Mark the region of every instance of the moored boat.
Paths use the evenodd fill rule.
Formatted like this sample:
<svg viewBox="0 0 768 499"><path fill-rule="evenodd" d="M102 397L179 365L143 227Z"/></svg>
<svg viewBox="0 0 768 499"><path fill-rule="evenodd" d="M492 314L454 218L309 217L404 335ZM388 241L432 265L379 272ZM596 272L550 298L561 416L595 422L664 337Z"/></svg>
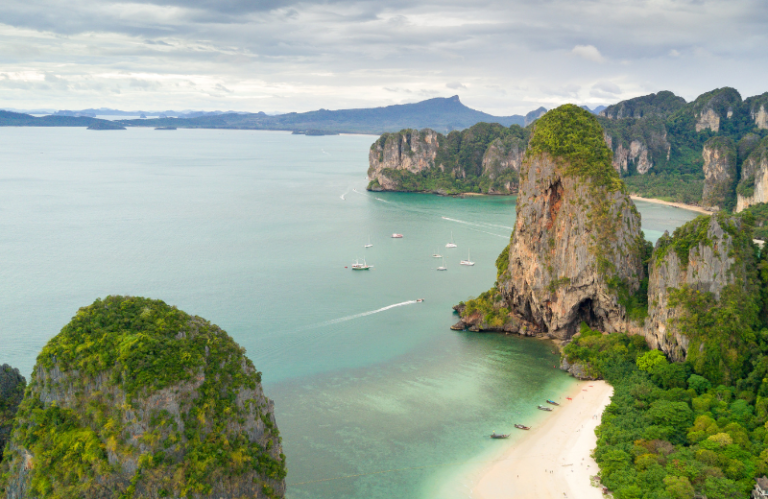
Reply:
<svg viewBox="0 0 768 499"><path fill-rule="evenodd" d="M495 432L493 432L490 437L493 439L505 439L509 437L511 435L509 434L498 434Z"/></svg>
<svg viewBox="0 0 768 499"><path fill-rule="evenodd" d="M556 402L552 401L554 400L547 399L547 403L555 406L559 406L560 404Z"/></svg>
<svg viewBox="0 0 768 499"><path fill-rule="evenodd" d="M405 237L401 234L397 233L393 233L391 237L394 238L402 238Z"/></svg>
<svg viewBox="0 0 768 499"><path fill-rule="evenodd" d="M540 405L538 407L539 410L551 412L552 410L552 408L547 407Z"/></svg>
<svg viewBox="0 0 768 499"><path fill-rule="evenodd" d="M522 430L530 430L531 427L520 424L515 424L514 427Z"/></svg>
<svg viewBox="0 0 768 499"><path fill-rule="evenodd" d="M451 242L446 244L445 247L448 248L456 248L457 246L454 241L452 233L452 230L451 232Z"/></svg>
<svg viewBox="0 0 768 499"><path fill-rule="evenodd" d="M369 270L372 266L367 265L367 261L366 263L365 259L363 263L359 263L359 260L356 260L356 263L351 265L351 269L357 271L365 270Z"/></svg>

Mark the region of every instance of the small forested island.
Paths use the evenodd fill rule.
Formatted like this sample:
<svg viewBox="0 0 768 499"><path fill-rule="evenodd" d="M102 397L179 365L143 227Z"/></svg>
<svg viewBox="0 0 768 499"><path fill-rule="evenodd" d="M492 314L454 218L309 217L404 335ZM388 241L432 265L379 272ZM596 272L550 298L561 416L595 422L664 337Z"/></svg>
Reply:
<svg viewBox="0 0 768 499"><path fill-rule="evenodd" d="M169 126L166 126L162 127L156 127L155 130L177 130L177 127Z"/></svg>
<svg viewBox="0 0 768 499"><path fill-rule="evenodd" d="M0 374L0 438L5 428L9 411L18 407L13 428L0 468L0 496L10 499L37 498L132 498L191 497L203 499L284 498L286 467L272 402L262 392L260 375L239 345L220 328L199 317L189 315L161 301L134 297L110 296L80 309L60 333L50 340L39 355L23 399L18 405L24 379L3 366Z"/></svg>
<svg viewBox="0 0 768 499"><path fill-rule="evenodd" d="M95 120L86 128L89 130L126 130L126 128L118 123L106 120Z"/></svg>
<svg viewBox="0 0 768 499"><path fill-rule="evenodd" d="M757 478L768 473L768 255L753 243L754 217L749 209L736 215L725 212L701 216L659 239L654 248L643 237L639 216L616 169L599 120L573 105L555 108L536 123L521 169L516 221L511 240L497 260L497 281L490 291L455 307L461 318L453 329L495 331L551 338L563 345L561 368L581 379L605 379L614 386L614 395L602 418L595 455L602 483L618 499L657 499L705 497L712 499L748 498Z"/></svg>
<svg viewBox="0 0 768 499"><path fill-rule="evenodd" d="M297 135L318 136L335 135L339 135L339 132L332 131L328 131L313 129L308 130L293 130L291 134Z"/></svg>

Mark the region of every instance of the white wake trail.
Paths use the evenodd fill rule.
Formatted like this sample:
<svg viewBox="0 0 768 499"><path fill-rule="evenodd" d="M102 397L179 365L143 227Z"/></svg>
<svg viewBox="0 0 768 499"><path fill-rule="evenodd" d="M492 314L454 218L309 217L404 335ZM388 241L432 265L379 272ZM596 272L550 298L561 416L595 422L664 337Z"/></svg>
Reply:
<svg viewBox="0 0 768 499"><path fill-rule="evenodd" d="M480 223L474 223L442 216L441 218L445 220L463 224L475 226L480 227L494 227L512 230L515 228L506 226L482 222Z"/></svg>
<svg viewBox="0 0 768 499"><path fill-rule="evenodd" d="M301 328L294 330L294 332L303 331L309 329L324 327L360 318L379 313L398 307L417 303L416 299L394 304L374 310L360 313L339 318L312 325L305 326Z"/></svg>

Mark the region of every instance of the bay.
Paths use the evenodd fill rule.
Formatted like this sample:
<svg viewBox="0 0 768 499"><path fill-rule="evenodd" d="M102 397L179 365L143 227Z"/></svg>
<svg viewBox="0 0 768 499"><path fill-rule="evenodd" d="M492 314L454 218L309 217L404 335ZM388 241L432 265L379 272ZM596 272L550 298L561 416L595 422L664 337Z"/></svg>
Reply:
<svg viewBox="0 0 768 499"><path fill-rule="evenodd" d="M215 130L155 130L98 131L64 128L2 128L0 138L0 362L12 363L28 376L40 349L81 307L111 293L155 297L220 325L242 345L263 375L265 392L274 402L288 462L288 489L290 498L422 498L467 497L473 471L515 442L490 442L490 431L507 431L514 422L536 421L535 405L566 390L573 381L554 367L558 359L550 342L512 337L451 332L448 328L456 319L450 306L490 288L495 280L495 260L509 239L514 222L514 197L447 198L428 195L365 192L367 152L375 137L355 135L311 137L280 132ZM696 216L686 210L638 202L647 238L652 239ZM356 273L347 268L359 257L375 267ZM475 267L459 266L470 250ZM459 247L444 248L452 236ZM444 260L448 272L435 271ZM446 259L431 258L436 251Z"/></svg>

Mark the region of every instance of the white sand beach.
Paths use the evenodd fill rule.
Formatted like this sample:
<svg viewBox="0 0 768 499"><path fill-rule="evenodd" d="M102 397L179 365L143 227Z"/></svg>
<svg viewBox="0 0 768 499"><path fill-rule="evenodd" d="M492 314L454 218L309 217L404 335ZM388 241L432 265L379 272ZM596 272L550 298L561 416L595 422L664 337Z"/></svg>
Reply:
<svg viewBox="0 0 768 499"><path fill-rule="evenodd" d="M603 497L601 489L591 486L589 477L598 473L598 466L590 456L598 441L593 430L599 425L602 412L609 403L614 389L604 381L578 382L574 390L566 394L559 407L545 417L541 424L533 428L500 459L489 465L472 491L472 499L567 499L598 499ZM571 396L572 401L565 399Z"/></svg>
<svg viewBox="0 0 768 499"><path fill-rule="evenodd" d="M700 213L710 215L712 214L712 212L701 207L696 206L683 203L675 202L670 202L652 198L646 198L638 196L632 195L629 197L634 200L639 200L651 203L660 204L679 208Z"/></svg>

